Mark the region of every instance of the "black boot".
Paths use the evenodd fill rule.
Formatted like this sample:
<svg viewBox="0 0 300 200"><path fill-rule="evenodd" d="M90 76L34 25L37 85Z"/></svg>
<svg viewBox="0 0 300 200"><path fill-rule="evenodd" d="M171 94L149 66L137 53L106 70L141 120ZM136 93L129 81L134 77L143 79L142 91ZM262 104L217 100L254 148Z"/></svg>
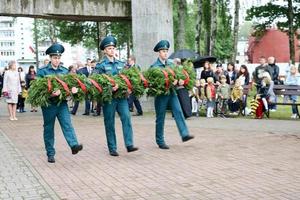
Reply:
<svg viewBox="0 0 300 200"><path fill-rule="evenodd" d="M138 150L138 148L133 146L128 146L127 148L127 152L133 152Z"/></svg>
<svg viewBox="0 0 300 200"><path fill-rule="evenodd" d="M112 156L116 156L114 157L119 156L118 152L116 151L111 151L110 154Z"/></svg>
<svg viewBox="0 0 300 200"><path fill-rule="evenodd" d="M158 146L160 147L158 148L163 149L169 149L169 146L165 144L163 144Z"/></svg>
<svg viewBox="0 0 300 200"><path fill-rule="evenodd" d="M49 156L48 158L48 162L51 163L55 163L55 158L53 156Z"/></svg>
<svg viewBox="0 0 300 200"><path fill-rule="evenodd" d="M183 143L184 142L185 142L194 138L194 136L189 135L182 138Z"/></svg>
<svg viewBox="0 0 300 200"><path fill-rule="evenodd" d="M83 149L83 148L82 144L77 144L79 145L76 145L72 147L71 146L72 154L75 155L76 154Z"/></svg>

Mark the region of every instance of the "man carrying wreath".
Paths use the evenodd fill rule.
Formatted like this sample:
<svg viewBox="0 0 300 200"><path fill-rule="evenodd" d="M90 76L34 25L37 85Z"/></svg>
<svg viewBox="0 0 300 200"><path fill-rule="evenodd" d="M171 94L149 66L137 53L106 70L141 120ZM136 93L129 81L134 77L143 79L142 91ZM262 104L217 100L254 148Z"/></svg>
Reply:
<svg viewBox="0 0 300 200"><path fill-rule="evenodd" d="M50 101L50 105L46 107L42 107L42 111L44 123L44 141L49 163L55 163L55 157L54 159L55 154L54 141L55 143L54 134L54 129L55 121L56 117L57 117L61 127L64 136L67 142L71 149L72 154L76 154L83 149L82 145L78 143L76 135L72 123L66 99L58 105L56 99L60 95L61 91L57 90L52 92ZM63 75L68 73L68 69L67 69L61 65L61 56L64 51L64 47L58 43L54 43L46 50L46 54L50 56L50 62L38 71L38 77L44 77L48 75L59 75L59 74Z"/></svg>
<svg viewBox="0 0 300 200"><path fill-rule="evenodd" d="M187 141L194 138L194 136L191 136L189 133L178 98L175 91L171 91L169 95L162 95L155 97L154 104L155 104L156 120L156 142L160 149L169 149L169 146L165 143L164 136L164 124L167 106L170 105L175 119L176 123L178 129L183 142ZM158 42L154 48L154 52L158 52L158 58L155 63L152 64L151 67L158 67L160 68L173 67L173 63L168 60L168 51L171 44L166 40L162 40ZM173 82L173 85L178 85L183 86L185 81L180 79Z"/></svg>
<svg viewBox="0 0 300 200"><path fill-rule="evenodd" d="M134 146L133 141L133 133L130 115L127 98L116 98L109 102L104 102L103 109L104 120L106 137L110 156L119 156L117 149L117 144L115 130L115 116L116 110L120 117L122 124L123 135L126 148L128 152L138 151L138 148ZM96 65L94 72L100 74L117 75L125 66L125 64L115 58L116 44L117 42L115 38L111 36L108 36L102 40L100 44L100 49L103 50L105 55L102 61ZM112 87L113 91L117 91L119 86L116 84Z"/></svg>

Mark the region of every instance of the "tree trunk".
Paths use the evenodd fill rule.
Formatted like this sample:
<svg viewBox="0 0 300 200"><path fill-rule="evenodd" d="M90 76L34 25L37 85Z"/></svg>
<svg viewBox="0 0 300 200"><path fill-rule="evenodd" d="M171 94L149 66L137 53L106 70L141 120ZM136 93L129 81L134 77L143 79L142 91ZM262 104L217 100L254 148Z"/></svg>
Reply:
<svg viewBox="0 0 300 200"><path fill-rule="evenodd" d="M197 0L196 4L198 9L197 14L196 24L195 39L195 51L201 55L201 49L200 45L201 41L201 36L202 20L202 0Z"/></svg>
<svg viewBox="0 0 300 200"><path fill-rule="evenodd" d="M293 8L293 4L292 0L288 0L288 16L289 30L288 35L289 33L289 44L290 56L290 60L294 65L295 61L295 49L294 40L295 32L293 27L294 23L293 24L294 15Z"/></svg>
<svg viewBox="0 0 300 200"><path fill-rule="evenodd" d="M185 46L185 26L186 16L187 8L187 4L186 0L179 0L178 7L178 33L176 37L176 40L178 49L183 49Z"/></svg>
<svg viewBox="0 0 300 200"><path fill-rule="evenodd" d="M210 38L211 32L211 8L210 1L208 0L202 0L202 14L204 27L205 35L204 37L206 41L204 54L207 55L209 55L210 49Z"/></svg>
<svg viewBox="0 0 300 200"><path fill-rule="evenodd" d="M239 26L239 15L240 5L239 0L235 0L235 7L234 20L234 24L233 41L233 51L231 61L234 62L236 61L237 51L238 38Z"/></svg>
<svg viewBox="0 0 300 200"><path fill-rule="evenodd" d="M98 57L99 61L101 60L104 55L104 54L100 48L100 43L103 38L107 35L106 32L106 26L105 22L96 22L97 24L97 33L98 31L97 38L97 45Z"/></svg>
<svg viewBox="0 0 300 200"><path fill-rule="evenodd" d="M209 55L214 55L215 43L217 31L217 4L216 0L212 0L211 3L211 29L210 36L209 51Z"/></svg>
<svg viewBox="0 0 300 200"><path fill-rule="evenodd" d="M49 28L49 32L50 36L49 35L52 44L57 42L57 37L56 30L55 21L53 20L49 20L49 26L50 24Z"/></svg>

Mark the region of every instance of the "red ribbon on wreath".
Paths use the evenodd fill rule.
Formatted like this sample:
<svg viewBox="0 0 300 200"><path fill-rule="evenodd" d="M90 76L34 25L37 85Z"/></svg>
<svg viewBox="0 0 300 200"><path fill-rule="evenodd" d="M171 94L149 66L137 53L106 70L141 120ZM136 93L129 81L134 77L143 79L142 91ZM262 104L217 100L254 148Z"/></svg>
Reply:
<svg viewBox="0 0 300 200"><path fill-rule="evenodd" d="M162 69L162 71L165 77L165 89L168 90L169 88L169 83L168 72L166 72L166 71Z"/></svg>
<svg viewBox="0 0 300 200"><path fill-rule="evenodd" d="M174 70L169 67L165 68L171 73L174 79L175 79L175 72L173 71Z"/></svg>
<svg viewBox="0 0 300 200"><path fill-rule="evenodd" d="M84 93L86 94L87 92L86 86L81 82L81 80L74 76L74 78L78 83Z"/></svg>
<svg viewBox="0 0 300 200"><path fill-rule="evenodd" d="M51 93L52 91L52 87L51 78L50 77L48 78L47 79L48 92Z"/></svg>
<svg viewBox="0 0 300 200"><path fill-rule="evenodd" d="M132 85L129 80L125 75L121 74L118 75L125 81L127 86L130 91L132 91L133 90Z"/></svg>
<svg viewBox="0 0 300 200"><path fill-rule="evenodd" d="M103 90L101 86L94 80L90 78L89 77L90 82L94 85L99 92L100 93L102 93Z"/></svg>
<svg viewBox="0 0 300 200"><path fill-rule="evenodd" d="M112 85L114 87L116 84L114 80L112 78L105 74L102 75L107 78Z"/></svg>
<svg viewBox="0 0 300 200"><path fill-rule="evenodd" d="M190 79L188 72L186 70L182 69L182 71L186 78L184 81L184 85L187 85L189 83Z"/></svg>
<svg viewBox="0 0 300 200"><path fill-rule="evenodd" d="M58 82L62 85L63 88L66 92L67 97L70 93L70 91L67 84L63 81L58 78L59 77L54 77L57 81Z"/></svg>
<svg viewBox="0 0 300 200"><path fill-rule="evenodd" d="M139 72L140 77L143 82L145 88L148 88L149 85L147 80L146 79L141 72L140 74Z"/></svg>

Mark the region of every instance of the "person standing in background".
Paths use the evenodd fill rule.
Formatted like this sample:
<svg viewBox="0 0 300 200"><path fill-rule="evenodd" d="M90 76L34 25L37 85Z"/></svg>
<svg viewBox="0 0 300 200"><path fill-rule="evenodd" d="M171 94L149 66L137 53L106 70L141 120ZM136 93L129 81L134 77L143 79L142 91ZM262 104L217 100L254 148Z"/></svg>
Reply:
<svg viewBox="0 0 300 200"><path fill-rule="evenodd" d="M279 76L280 70L278 65L276 65L275 60L276 62L275 57L269 57L268 60L268 66L267 68L270 74L271 78L275 85L278 85L280 83L279 78ZM277 108L276 104L272 104L269 106L269 110L275 112ZM277 96L275 96L275 100L274 100L275 102L274 103L278 102L277 101Z"/></svg>
<svg viewBox="0 0 300 200"><path fill-rule="evenodd" d="M142 116L143 114L142 106L141 105L139 99L132 94L130 94L128 98L128 103L130 112L133 112L134 108L134 104L135 106L137 111L136 116ZM139 68L137 69L141 70L140 66L136 64L136 58L133 55L129 56L129 57L125 68L130 69L128 68L134 67Z"/></svg>
<svg viewBox="0 0 300 200"><path fill-rule="evenodd" d="M10 61L8 65L8 69L5 73L4 75L3 90L3 95L6 99L6 101L8 105L8 109L10 117L9 118L11 121L16 120L18 120L16 116L16 111L18 100L18 96L21 92L20 78L19 74L17 70L16 61Z"/></svg>
<svg viewBox="0 0 300 200"><path fill-rule="evenodd" d="M25 77L26 85L27 90L29 90L31 82L37 78L36 71L35 72L35 67L32 65L31 65L28 70L28 72ZM37 109L31 105L31 111L29 112L37 112Z"/></svg>

